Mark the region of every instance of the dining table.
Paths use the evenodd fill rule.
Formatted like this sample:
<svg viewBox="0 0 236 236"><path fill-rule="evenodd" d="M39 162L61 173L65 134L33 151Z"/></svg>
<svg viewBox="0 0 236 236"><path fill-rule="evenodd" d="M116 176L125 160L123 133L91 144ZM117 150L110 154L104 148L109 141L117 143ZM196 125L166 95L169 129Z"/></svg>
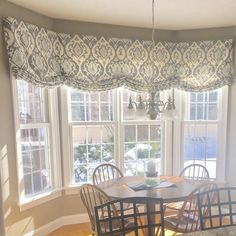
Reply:
<svg viewBox="0 0 236 236"><path fill-rule="evenodd" d="M108 180L97 185L100 188L113 200L115 199L131 197L143 197L158 198L162 198L164 203L169 203L181 201L184 201L192 191L203 183L203 181L190 179L186 179L182 177L176 176L160 176L157 181L159 183L152 187L135 189L134 186L145 186L147 182L147 178L143 176L125 176L118 178ZM151 236L156 234L152 232ZM144 234L149 236L149 234Z"/></svg>
<svg viewBox="0 0 236 236"><path fill-rule="evenodd" d="M173 202L184 201L192 191L203 183L203 181L188 179L184 179L183 177L173 176L160 176L160 184L150 188L136 191L131 186L136 186L144 184L146 180L144 176L125 176L118 178L114 179L103 182L97 185L100 188L112 199L115 199L131 197L143 197L162 198L164 203L169 203Z"/></svg>
<svg viewBox="0 0 236 236"><path fill-rule="evenodd" d="M185 236L236 236L236 226L229 226L225 227L217 228L213 229L209 229L204 231L198 231L190 233L186 233L182 235Z"/></svg>

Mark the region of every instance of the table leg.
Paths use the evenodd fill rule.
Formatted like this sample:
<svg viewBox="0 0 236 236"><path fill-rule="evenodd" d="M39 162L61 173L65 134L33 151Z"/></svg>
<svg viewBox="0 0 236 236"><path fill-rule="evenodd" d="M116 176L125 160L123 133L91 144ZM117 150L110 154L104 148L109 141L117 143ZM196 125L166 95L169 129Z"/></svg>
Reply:
<svg viewBox="0 0 236 236"><path fill-rule="evenodd" d="M155 214L151 214L146 216L148 217L144 219L144 224L147 225L148 225L148 221L149 219L150 223L149 221L150 224L155 224ZM144 229L144 236L155 236L155 227L153 227L149 229L148 228ZM147 210L148 207L150 212L154 212L155 210L155 206L156 206L154 202L149 201L148 205L146 205L146 212L148 212L148 208Z"/></svg>

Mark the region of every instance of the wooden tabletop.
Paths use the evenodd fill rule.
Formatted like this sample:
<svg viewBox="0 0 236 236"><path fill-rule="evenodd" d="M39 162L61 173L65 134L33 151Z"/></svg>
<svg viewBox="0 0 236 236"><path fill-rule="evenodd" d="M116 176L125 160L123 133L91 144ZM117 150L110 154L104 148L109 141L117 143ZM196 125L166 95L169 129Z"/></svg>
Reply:
<svg viewBox="0 0 236 236"><path fill-rule="evenodd" d="M235 236L236 234L236 226L229 226L231 227L226 227L214 229L203 231L199 231L190 233L182 234L185 236Z"/></svg>
<svg viewBox="0 0 236 236"><path fill-rule="evenodd" d="M133 184L137 184L144 183L144 176L128 176L117 179L107 181L100 184L97 186L100 188L110 197L114 199L120 198L131 197L147 197L162 198L165 203L173 202L183 200L197 187L203 183L202 181L187 180L180 177L172 176L161 176L161 181L165 180L174 183L175 187L161 188L156 187L151 189L146 190L136 191L132 190L128 185Z"/></svg>

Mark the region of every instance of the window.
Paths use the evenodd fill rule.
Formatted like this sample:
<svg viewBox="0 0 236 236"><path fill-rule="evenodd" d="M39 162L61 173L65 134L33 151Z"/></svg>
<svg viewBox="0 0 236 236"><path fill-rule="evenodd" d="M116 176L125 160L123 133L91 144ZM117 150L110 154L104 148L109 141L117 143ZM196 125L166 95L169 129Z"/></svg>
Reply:
<svg viewBox="0 0 236 236"><path fill-rule="evenodd" d="M56 179L52 171L53 164L52 160L52 156L54 152L52 149L52 144L53 140L51 136L52 134L52 126L51 124L53 115L48 102L50 98L50 93L45 89L37 87L22 80L16 80L18 81L13 81L17 96L15 102L17 137L17 157L19 169L19 175L20 200L28 199L47 192L52 191L55 186ZM50 100L53 104L53 99Z"/></svg>
<svg viewBox="0 0 236 236"><path fill-rule="evenodd" d="M183 130L184 136L183 144L184 148L184 166L194 163L201 164L205 166L208 170L211 178L216 178L216 166L218 154L218 150L217 148L219 144L218 142L219 132L220 110L220 92L218 89L217 91L203 92L192 92L186 93L186 105L185 118Z"/></svg>
<svg viewBox="0 0 236 236"><path fill-rule="evenodd" d="M73 162L73 182L76 183L91 182L91 179L94 168L101 162L107 162L114 163L115 159L114 139L115 131L115 124L113 121L113 91L91 93L83 92L73 89L68 89L68 97L69 105L71 137Z"/></svg>
<svg viewBox="0 0 236 236"><path fill-rule="evenodd" d="M221 170L216 168L225 164L225 149L226 115L225 108L223 100L228 96L223 88L215 91L196 93L184 92L175 90L176 108L175 112L158 116L156 120L151 120L145 110L138 110L128 109L129 99L131 95L134 107L138 104L140 94L144 100L148 98L148 94L142 93L138 93L122 88L104 92L84 92L64 87L62 90L62 104L63 108L62 119L64 126L62 135L64 148L64 156L69 156L68 163L65 160L64 169L69 171L65 175L65 180L66 186L91 182L92 173L95 167L102 162L108 162L116 164L123 172L126 175L138 175L143 174L144 168L144 162L151 158L157 159L159 164L159 172L167 175L178 174L182 167L194 163L199 163L205 166L209 171L211 179L219 175ZM167 91L160 94L162 98L167 97L172 91ZM180 106L183 101L186 106Z"/></svg>
<svg viewBox="0 0 236 236"><path fill-rule="evenodd" d="M160 172L161 140L161 135L160 116L154 121L149 119L146 110L138 110L134 111L128 109L128 103L130 95L134 101L138 104L139 95L143 98L148 98L148 94L143 93L143 94L136 93L128 90L122 89L123 113L122 120L123 126L123 130L124 136L121 142L123 143L124 147L124 154L120 155L124 157L124 171L125 175L139 175L143 173L144 162L151 158L159 159L159 170Z"/></svg>
<svg viewBox="0 0 236 236"><path fill-rule="evenodd" d="M71 146L71 163L70 167L72 175L70 182L73 184L80 184L86 182L91 182L92 173L95 167L102 162L108 162L119 165L126 175L132 175L139 174L143 171L144 161L150 158L158 158L160 161L160 126L159 121L151 121L147 115L145 110L141 111L128 110L129 95L137 102L140 94L123 89L117 89L112 91L100 92L84 92L73 89L67 88L68 114L68 124L70 132L70 138L69 142ZM147 96L145 93L141 96Z"/></svg>

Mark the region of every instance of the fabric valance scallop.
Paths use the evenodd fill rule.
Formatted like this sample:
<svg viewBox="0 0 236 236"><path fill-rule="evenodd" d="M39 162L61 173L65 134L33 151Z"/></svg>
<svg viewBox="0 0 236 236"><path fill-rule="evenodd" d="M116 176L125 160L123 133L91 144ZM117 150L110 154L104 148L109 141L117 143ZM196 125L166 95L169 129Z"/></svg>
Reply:
<svg viewBox="0 0 236 236"><path fill-rule="evenodd" d="M3 28L7 51L9 58L10 67L13 78L25 80L37 85L45 87L53 87L63 85L69 86L83 90L92 91L98 91L116 88L121 86L125 86L131 89L141 91L157 91L171 88L172 87L181 88L188 91L201 91L219 88L225 85L231 85L233 78L233 40L230 39L222 40L172 43L174 42L159 42L154 45L151 41L147 41L115 38L99 37L76 34L72 35L63 33L60 33L15 19L11 17L8 17L3 19Z"/></svg>

